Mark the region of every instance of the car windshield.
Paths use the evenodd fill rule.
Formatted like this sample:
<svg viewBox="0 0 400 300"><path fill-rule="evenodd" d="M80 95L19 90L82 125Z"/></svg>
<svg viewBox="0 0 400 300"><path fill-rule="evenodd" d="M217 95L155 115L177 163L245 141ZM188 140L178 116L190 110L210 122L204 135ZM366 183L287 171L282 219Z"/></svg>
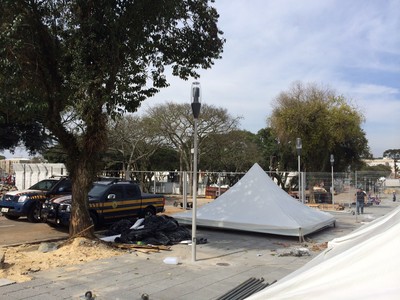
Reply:
<svg viewBox="0 0 400 300"><path fill-rule="evenodd" d="M89 194L88 192L89 197L96 198L100 198L102 194L103 195L105 190L108 188L108 185L100 184L95 184L89 192Z"/></svg>
<svg viewBox="0 0 400 300"><path fill-rule="evenodd" d="M40 181L29 188L29 189L34 190L39 190L48 191L54 187L59 181L60 180L49 179L48 180L44 180Z"/></svg>

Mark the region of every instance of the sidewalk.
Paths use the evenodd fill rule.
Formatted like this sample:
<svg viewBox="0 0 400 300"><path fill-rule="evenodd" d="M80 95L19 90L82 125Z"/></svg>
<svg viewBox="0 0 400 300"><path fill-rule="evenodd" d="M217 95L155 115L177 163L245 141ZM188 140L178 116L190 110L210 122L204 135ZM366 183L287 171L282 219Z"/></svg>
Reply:
<svg viewBox="0 0 400 300"><path fill-rule="evenodd" d="M386 214L400 203L385 199L380 206L366 207L364 215L353 215L349 211L331 212L337 219L336 226L306 237L307 243L298 244L298 238L293 238L262 234L232 231L197 229L197 238L207 238L208 244L197 245L196 261L192 263L192 246L180 244L172 246L172 251L148 254L134 252L124 255L83 264L48 270L35 273L33 280L27 282L0 286L0 299L84 299L85 292L90 291L95 295L95 299L141 299L142 294L147 294L151 300L188 299L216 299L251 277L262 278L269 283L282 278L302 266L321 252L310 250L311 256L279 256L280 251L295 247L318 245L348 233L363 224ZM176 265L165 264L163 260L167 257L177 257L180 263Z"/></svg>

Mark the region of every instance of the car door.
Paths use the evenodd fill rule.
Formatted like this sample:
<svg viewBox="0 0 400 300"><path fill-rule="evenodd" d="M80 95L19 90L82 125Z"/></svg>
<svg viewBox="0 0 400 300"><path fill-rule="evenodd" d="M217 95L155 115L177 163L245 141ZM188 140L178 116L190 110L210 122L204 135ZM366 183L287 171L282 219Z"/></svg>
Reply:
<svg viewBox="0 0 400 300"><path fill-rule="evenodd" d="M124 218L127 213L126 212L124 201L126 197L123 185L116 184L111 186L107 191L105 197L103 209L103 217L106 222L116 220L122 218Z"/></svg>
<svg viewBox="0 0 400 300"><path fill-rule="evenodd" d="M140 215L143 208L142 207L142 201L141 192L139 186L132 184L130 184L125 187L126 197L125 204L128 209L128 212L131 217L135 217Z"/></svg>

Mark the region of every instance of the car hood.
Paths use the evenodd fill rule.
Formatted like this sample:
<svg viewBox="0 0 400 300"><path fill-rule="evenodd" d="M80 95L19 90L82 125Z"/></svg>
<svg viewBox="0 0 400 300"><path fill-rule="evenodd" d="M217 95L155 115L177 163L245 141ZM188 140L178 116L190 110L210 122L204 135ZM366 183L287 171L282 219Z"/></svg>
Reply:
<svg viewBox="0 0 400 300"><path fill-rule="evenodd" d="M5 194L8 195L15 196L19 196L29 194L44 194L45 192L41 190L34 190L26 189L28 190L23 190L9 191Z"/></svg>
<svg viewBox="0 0 400 300"><path fill-rule="evenodd" d="M71 204L72 200L72 196L70 195L64 195L66 196L62 196L51 199L52 204L53 203L60 204Z"/></svg>

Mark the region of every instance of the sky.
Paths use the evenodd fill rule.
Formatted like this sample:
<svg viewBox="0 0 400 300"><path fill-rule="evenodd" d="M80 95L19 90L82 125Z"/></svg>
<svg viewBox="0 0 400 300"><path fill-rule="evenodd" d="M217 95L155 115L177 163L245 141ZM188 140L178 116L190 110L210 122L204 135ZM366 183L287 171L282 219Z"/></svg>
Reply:
<svg viewBox="0 0 400 300"><path fill-rule="evenodd" d="M218 24L226 41L221 59L216 61L211 69L199 71L201 78L184 81L169 75L170 86L151 98L143 102L139 114L148 108L161 103L170 102L181 103L190 102L191 83L195 81L201 82L202 102L226 109L234 117L241 117L240 128L254 133L267 126L267 119L273 108L273 101L281 92L288 91L294 82L299 81L305 84L311 83L330 88L347 99L364 114L366 121L362 124L372 153L376 157L381 157L384 151L390 149L400 149L400 136L399 131L400 115L400 0L217 0L212 5L217 8L220 18ZM22 152L18 148L14 156L19 156ZM5 152L6 157L13 156Z"/></svg>

